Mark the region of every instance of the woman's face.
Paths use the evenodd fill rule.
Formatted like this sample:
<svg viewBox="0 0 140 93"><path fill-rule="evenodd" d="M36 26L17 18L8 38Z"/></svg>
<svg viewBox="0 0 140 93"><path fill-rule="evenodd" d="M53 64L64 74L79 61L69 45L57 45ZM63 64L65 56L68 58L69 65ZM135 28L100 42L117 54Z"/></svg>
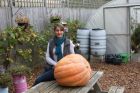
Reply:
<svg viewBox="0 0 140 93"><path fill-rule="evenodd" d="M63 37L64 31L59 28L61 27L56 27L55 31L54 31L56 36L59 37Z"/></svg>

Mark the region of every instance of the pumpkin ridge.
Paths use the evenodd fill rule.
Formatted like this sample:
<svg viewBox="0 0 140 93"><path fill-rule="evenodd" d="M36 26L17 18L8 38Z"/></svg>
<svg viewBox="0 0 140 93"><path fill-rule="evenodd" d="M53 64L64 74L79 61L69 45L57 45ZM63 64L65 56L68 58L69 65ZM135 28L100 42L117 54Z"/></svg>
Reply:
<svg viewBox="0 0 140 93"><path fill-rule="evenodd" d="M59 82L72 83L73 83L79 80L83 77L82 75L88 72L85 70L84 71L78 74L71 77L68 77L59 79L58 83Z"/></svg>
<svg viewBox="0 0 140 93"><path fill-rule="evenodd" d="M82 64L77 62L75 63L67 64L60 66L56 66L55 69L55 73L58 73L62 71L62 69L67 69L72 67L73 68L75 68L76 65L80 65ZM73 65L74 65L75 66L73 66Z"/></svg>
<svg viewBox="0 0 140 93"><path fill-rule="evenodd" d="M79 73L82 72L83 68L84 67L75 68L74 66L74 69L67 70L61 71L56 73L55 77L59 79L60 78L64 78L69 76L69 77Z"/></svg>
<svg viewBox="0 0 140 93"><path fill-rule="evenodd" d="M91 76L90 73L86 73L86 75L84 75L84 77L80 80L78 81L73 84L74 86L80 84L82 86L86 84L87 83L89 83L87 81L89 80ZM87 77L88 76L90 77ZM83 81L84 81L84 82L83 83Z"/></svg>

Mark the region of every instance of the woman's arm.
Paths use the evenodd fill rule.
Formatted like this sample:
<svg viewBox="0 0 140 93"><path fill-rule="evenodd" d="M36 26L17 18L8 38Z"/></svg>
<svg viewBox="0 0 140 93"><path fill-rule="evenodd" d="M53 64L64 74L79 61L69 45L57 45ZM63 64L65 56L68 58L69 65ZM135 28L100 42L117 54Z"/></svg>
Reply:
<svg viewBox="0 0 140 93"><path fill-rule="evenodd" d="M49 43L48 43L46 55L46 60L48 64L52 65L56 65L56 62L50 57L49 50Z"/></svg>
<svg viewBox="0 0 140 93"><path fill-rule="evenodd" d="M74 45L72 41L70 39L70 53L75 54L74 49Z"/></svg>

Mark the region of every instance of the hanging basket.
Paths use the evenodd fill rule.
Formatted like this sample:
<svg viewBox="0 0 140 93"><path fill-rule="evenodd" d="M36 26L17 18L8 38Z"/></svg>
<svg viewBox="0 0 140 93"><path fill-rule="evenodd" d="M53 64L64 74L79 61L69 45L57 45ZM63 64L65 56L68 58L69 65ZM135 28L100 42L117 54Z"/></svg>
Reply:
<svg viewBox="0 0 140 93"><path fill-rule="evenodd" d="M59 23L60 21L60 19L51 19L51 23Z"/></svg>
<svg viewBox="0 0 140 93"><path fill-rule="evenodd" d="M55 15L56 16L51 16L50 18L50 22L53 23L60 23L61 19L61 16Z"/></svg>
<svg viewBox="0 0 140 93"><path fill-rule="evenodd" d="M28 26L30 24L26 23L17 23L19 27L20 26Z"/></svg>

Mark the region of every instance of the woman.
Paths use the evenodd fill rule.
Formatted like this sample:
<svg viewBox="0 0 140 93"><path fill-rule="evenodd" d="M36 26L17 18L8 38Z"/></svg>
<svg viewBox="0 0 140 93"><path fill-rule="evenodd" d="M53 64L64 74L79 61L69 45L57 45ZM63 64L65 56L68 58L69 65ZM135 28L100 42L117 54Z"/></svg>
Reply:
<svg viewBox="0 0 140 93"><path fill-rule="evenodd" d="M69 54L75 53L74 52L74 46L71 40L67 39L64 35L64 29L63 25L59 24L57 24L56 26L55 24L54 31L55 35L49 42L47 48L46 56L46 60L49 65L49 67L45 69L45 72L37 78L34 85L35 85L41 82L46 81L55 80L54 75L54 68L58 61L65 56Z"/></svg>

